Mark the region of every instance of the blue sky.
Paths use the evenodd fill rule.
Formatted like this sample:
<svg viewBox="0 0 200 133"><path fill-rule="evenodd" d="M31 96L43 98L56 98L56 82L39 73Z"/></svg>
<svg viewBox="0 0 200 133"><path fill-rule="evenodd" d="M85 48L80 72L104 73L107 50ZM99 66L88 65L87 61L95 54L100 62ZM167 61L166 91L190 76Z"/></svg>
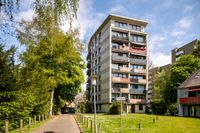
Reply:
<svg viewBox="0 0 200 133"><path fill-rule="evenodd" d="M147 20L149 23L147 27L146 31L149 35L149 49L150 57L153 62L155 66L161 66L167 64L171 62L171 49L176 48L174 47L179 47L195 39L200 37L200 2L199 0L80 0L80 6L78 14L78 19L80 24L81 34L81 39L87 42L91 36L94 32L107 16L108 14L112 13L124 16L141 19Z"/></svg>
<svg viewBox="0 0 200 133"><path fill-rule="evenodd" d="M161 66L167 64L171 62L171 50L176 47L179 47L197 38L200 38L200 0L80 0L79 4L78 15L78 19L73 22L74 26L80 28L80 37L81 41L87 43L92 35L99 26L107 16L111 13L124 16L129 17L147 20L149 23L146 30L148 34L148 41L150 57L153 62L154 66ZM25 19L30 21L34 12L30 7L30 3L35 0L21 0L22 5L19 12L15 14L16 16L15 20ZM6 38L8 45L13 44L18 44L16 40L11 37ZM69 27L67 24L61 27L65 31ZM83 54L83 58L85 58L86 54L87 53Z"/></svg>

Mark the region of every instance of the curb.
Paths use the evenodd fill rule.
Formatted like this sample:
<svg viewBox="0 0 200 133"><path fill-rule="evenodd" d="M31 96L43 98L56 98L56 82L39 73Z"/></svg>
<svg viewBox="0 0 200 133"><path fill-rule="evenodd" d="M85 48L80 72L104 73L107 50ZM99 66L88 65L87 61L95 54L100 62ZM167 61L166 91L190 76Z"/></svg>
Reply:
<svg viewBox="0 0 200 133"><path fill-rule="evenodd" d="M80 133L85 133L83 131L78 123L77 119L76 118L74 114L73 116L80 130Z"/></svg>

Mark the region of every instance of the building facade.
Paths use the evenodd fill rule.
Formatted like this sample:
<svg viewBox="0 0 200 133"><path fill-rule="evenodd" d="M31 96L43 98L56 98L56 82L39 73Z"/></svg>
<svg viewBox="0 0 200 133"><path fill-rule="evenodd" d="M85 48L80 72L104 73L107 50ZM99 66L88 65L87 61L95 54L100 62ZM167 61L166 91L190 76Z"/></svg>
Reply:
<svg viewBox="0 0 200 133"><path fill-rule="evenodd" d="M196 117L200 117L200 70L199 70L196 72L190 77L183 82L180 86L178 90L178 108L179 116Z"/></svg>
<svg viewBox="0 0 200 133"><path fill-rule="evenodd" d="M192 54L194 50L196 47L196 45L195 45L197 41L197 39L196 39L191 42L187 44L186 44L183 46L179 48L174 48L171 52L171 59L172 63L176 62L180 57L181 55L186 54Z"/></svg>
<svg viewBox="0 0 200 133"><path fill-rule="evenodd" d="M141 113L145 112L147 83L148 79L147 75L148 71L146 71L147 65L147 33L145 33L145 27L147 26L147 22L142 20L134 19L120 16L116 15L109 15L93 35L90 40L88 45L87 68L87 74L88 78L87 83L88 97L91 104L96 96L97 103L97 112L108 112L110 106L112 102L116 101L116 98L121 96L125 97L124 106L124 110L127 112L137 113ZM91 76L97 75L96 95L94 96L92 87L91 82Z"/></svg>

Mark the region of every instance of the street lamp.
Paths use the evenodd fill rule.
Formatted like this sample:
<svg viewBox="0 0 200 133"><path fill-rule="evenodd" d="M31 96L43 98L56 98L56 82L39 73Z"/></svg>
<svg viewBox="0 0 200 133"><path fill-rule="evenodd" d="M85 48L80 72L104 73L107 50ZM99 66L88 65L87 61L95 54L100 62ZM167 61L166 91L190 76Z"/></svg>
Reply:
<svg viewBox="0 0 200 133"><path fill-rule="evenodd" d="M96 131L96 84L97 76L94 75L92 76L91 77L92 86L94 90L94 133L96 133L97 129Z"/></svg>

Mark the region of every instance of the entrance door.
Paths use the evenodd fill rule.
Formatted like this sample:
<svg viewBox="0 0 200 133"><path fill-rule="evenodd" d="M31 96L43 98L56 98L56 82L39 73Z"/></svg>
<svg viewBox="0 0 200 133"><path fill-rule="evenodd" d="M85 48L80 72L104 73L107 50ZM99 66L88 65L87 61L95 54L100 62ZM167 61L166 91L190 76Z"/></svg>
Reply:
<svg viewBox="0 0 200 133"><path fill-rule="evenodd" d="M131 113L135 113L135 105L131 105Z"/></svg>

